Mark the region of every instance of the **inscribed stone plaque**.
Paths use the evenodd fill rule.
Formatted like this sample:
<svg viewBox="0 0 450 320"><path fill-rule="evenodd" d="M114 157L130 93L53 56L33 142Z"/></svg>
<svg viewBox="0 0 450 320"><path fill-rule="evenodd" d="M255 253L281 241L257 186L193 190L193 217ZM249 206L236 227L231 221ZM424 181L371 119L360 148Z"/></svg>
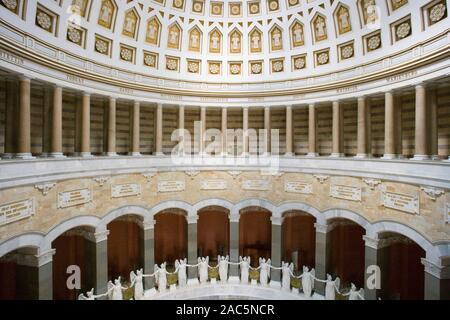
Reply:
<svg viewBox="0 0 450 320"><path fill-rule="evenodd" d="M33 199L26 199L28 200L19 201L11 203L0 205L0 225L4 225L13 222L32 216L34 214L34 210Z"/></svg>
<svg viewBox="0 0 450 320"><path fill-rule="evenodd" d="M111 190L111 194L112 198L118 198L123 197L136 196L141 194L141 186L138 184L121 184L119 185L112 185Z"/></svg>
<svg viewBox="0 0 450 320"><path fill-rule="evenodd" d="M269 181L263 180L245 180L242 185L242 189L246 190L259 191L267 191L271 188L270 187Z"/></svg>
<svg viewBox="0 0 450 320"><path fill-rule="evenodd" d="M158 184L158 192L162 193L167 192L177 192L184 191L185 189L185 181L159 181Z"/></svg>
<svg viewBox="0 0 450 320"><path fill-rule="evenodd" d="M405 212L415 214L419 214L419 197L415 196L397 193L387 192L382 192L382 203L385 207Z"/></svg>
<svg viewBox="0 0 450 320"><path fill-rule="evenodd" d="M285 182L285 191L289 193L308 194L312 194L313 192L312 185L313 184L299 181L292 181L290 182Z"/></svg>
<svg viewBox="0 0 450 320"><path fill-rule="evenodd" d="M203 180L201 184L201 189L204 190L226 190L227 188L227 182L224 180Z"/></svg>
<svg viewBox="0 0 450 320"><path fill-rule="evenodd" d="M92 194L91 190L86 188L87 189L81 189L70 191L62 192L58 193L58 208L65 208L79 205L87 203L91 201L92 201Z"/></svg>
<svg viewBox="0 0 450 320"><path fill-rule="evenodd" d="M348 186L338 185L331 185L330 188L330 194L332 197L346 200L355 201L361 201L362 198L361 193L362 195L361 188L359 187Z"/></svg>

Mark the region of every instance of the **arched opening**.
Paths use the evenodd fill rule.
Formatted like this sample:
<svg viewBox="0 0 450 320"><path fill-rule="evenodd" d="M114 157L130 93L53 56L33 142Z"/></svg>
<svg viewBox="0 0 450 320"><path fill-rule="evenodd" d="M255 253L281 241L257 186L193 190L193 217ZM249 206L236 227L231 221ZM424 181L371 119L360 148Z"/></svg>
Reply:
<svg viewBox="0 0 450 320"><path fill-rule="evenodd" d="M56 250L53 259L53 298L56 300L76 300L79 294L88 291L95 286L95 282L92 271L96 269L93 263L93 255L95 252L95 243L89 240L89 236L95 233L94 228L86 227L77 227L62 234L52 242L52 248ZM79 271L81 289L72 289L67 286L68 277ZM69 266L74 266L75 269L68 270Z"/></svg>
<svg viewBox="0 0 450 320"><path fill-rule="evenodd" d="M143 239L142 218L135 215L127 215L114 220L107 225L109 232L107 243L108 251L108 279L114 279L120 276L124 279L129 279L129 275L131 271L136 270L143 267Z"/></svg>
<svg viewBox="0 0 450 320"><path fill-rule="evenodd" d="M187 227L186 212L179 209L169 209L155 215L155 263L160 264L167 261L168 265L173 265L176 259L182 259L187 257Z"/></svg>
<svg viewBox="0 0 450 320"><path fill-rule="evenodd" d="M271 212L265 209L258 207L252 207L241 210L240 214L239 229L239 250L241 256L247 256L251 257L251 262L252 266L258 266L258 259L261 257L266 259L271 257L271 237L272 235Z"/></svg>
<svg viewBox="0 0 450 320"><path fill-rule="evenodd" d="M330 248L329 252L330 256L327 272L334 277L340 277L343 286L349 286L352 282L359 288L364 288L365 245L363 238L366 230L359 225L347 219L334 219L329 222L331 230L329 236L328 241Z"/></svg>
<svg viewBox="0 0 450 320"><path fill-rule="evenodd" d="M307 266L311 268L315 266L316 229L315 228L316 218L308 214L301 211L290 211L292 212L287 212L283 215L282 234L282 259L286 262L293 262L297 271L303 266Z"/></svg>
<svg viewBox="0 0 450 320"><path fill-rule="evenodd" d="M197 227L197 235L198 255L202 257L209 256L212 261L219 255L225 256L229 254L229 211L223 208L211 206L203 209L198 212L199 217Z"/></svg>
<svg viewBox="0 0 450 320"><path fill-rule="evenodd" d="M29 247L25 247L13 251L0 258L0 300L34 300L38 299L38 287L39 289L38 271L36 257L38 252L37 248Z"/></svg>
<svg viewBox="0 0 450 320"><path fill-rule="evenodd" d="M380 266L382 278L382 283L380 293L380 298L384 300L424 300L424 267L420 260L425 257L425 251L416 243L410 239L402 235L395 233L386 232L379 235L380 241L380 255L381 259Z"/></svg>

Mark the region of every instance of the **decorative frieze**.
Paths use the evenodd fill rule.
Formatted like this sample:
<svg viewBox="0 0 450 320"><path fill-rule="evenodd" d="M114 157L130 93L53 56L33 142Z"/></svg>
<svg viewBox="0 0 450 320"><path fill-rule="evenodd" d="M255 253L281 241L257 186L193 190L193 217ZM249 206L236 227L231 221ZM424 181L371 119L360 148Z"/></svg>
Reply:
<svg viewBox="0 0 450 320"><path fill-rule="evenodd" d="M440 196L444 194L444 190L429 186L421 186L420 188L431 200L436 201L436 199Z"/></svg>
<svg viewBox="0 0 450 320"><path fill-rule="evenodd" d="M101 177L97 177L93 178L94 181L98 183L100 187L101 187L110 180L110 177L106 176L99 176Z"/></svg>
<svg viewBox="0 0 450 320"><path fill-rule="evenodd" d="M375 190L376 187L382 183L382 181L381 180L368 178L367 179L363 179L363 182L367 185L369 186L370 190Z"/></svg>
<svg viewBox="0 0 450 320"><path fill-rule="evenodd" d="M285 182L285 192L291 193L304 194L313 194L313 187L311 183L304 182L300 181L289 181Z"/></svg>
<svg viewBox="0 0 450 320"><path fill-rule="evenodd" d="M46 196L52 188L53 189L56 185L56 183L54 182L50 182L46 183L40 184L35 185L35 188L41 191L44 196Z"/></svg>
<svg viewBox="0 0 450 320"><path fill-rule="evenodd" d="M91 189L87 188L85 189L80 189L58 193L57 207L58 209L76 206L88 203L92 201L92 193Z"/></svg>
<svg viewBox="0 0 450 320"><path fill-rule="evenodd" d="M359 187L348 186L338 185L331 185L330 188L330 196L335 198L347 200L352 201L361 201L362 199L362 195L361 188Z"/></svg>
<svg viewBox="0 0 450 320"><path fill-rule="evenodd" d="M227 182L224 180L216 179L212 179L214 180L205 180L201 182L201 190L226 190L227 188Z"/></svg>
<svg viewBox="0 0 450 320"><path fill-rule="evenodd" d="M146 178L148 182L151 182L152 178L156 176L157 172L158 171L148 171L150 172L145 172L141 174Z"/></svg>
<svg viewBox="0 0 450 320"><path fill-rule="evenodd" d="M180 192L185 190L185 181L159 181L158 184L158 193L175 192Z"/></svg>
<svg viewBox="0 0 450 320"><path fill-rule="evenodd" d="M382 196L382 205L388 208L394 209L396 210L413 214L419 214L419 197L417 196L409 195L398 193L383 191Z"/></svg>
<svg viewBox="0 0 450 320"><path fill-rule="evenodd" d="M121 184L119 185L112 185L111 188L111 197L113 198L117 198L133 196L137 196L141 194L141 185L139 184Z"/></svg>
<svg viewBox="0 0 450 320"><path fill-rule="evenodd" d="M232 179L235 179L242 174L242 171L228 171L226 172L234 178Z"/></svg>
<svg viewBox="0 0 450 320"><path fill-rule="evenodd" d="M315 178L322 184L331 177L327 175L314 175Z"/></svg>
<svg viewBox="0 0 450 320"><path fill-rule="evenodd" d="M258 191L266 191L270 190L270 185L269 181L265 180L244 180L242 184L242 188L243 190Z"/></svg>
<svg viewBox="0 0 450 320"><path fill-rule="evenodd" d="M35 210L34 203L33 199L24 200L5 204L0 205L0 226L4 225L20 220L27 218L35 214Z"/></svg>

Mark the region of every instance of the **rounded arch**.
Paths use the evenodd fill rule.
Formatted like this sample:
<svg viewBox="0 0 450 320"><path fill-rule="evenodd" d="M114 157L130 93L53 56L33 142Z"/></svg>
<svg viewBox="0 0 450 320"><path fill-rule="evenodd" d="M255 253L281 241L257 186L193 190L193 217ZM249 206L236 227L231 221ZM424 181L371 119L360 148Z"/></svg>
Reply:
<svg viewBox="0 0 450 320"><path fill-rule="evenodd" d="M333 219L339 218L343 218L354 222L366 230L366 234L370 234L371 232L371 223L365 218L359 214L349 210L343 209L330 209L328 210L323 212L324 217L326 221Z"/></svg>
<svg viewBox="0 0 450 320"><path fill-rule="evenodd" d="M12 251L22 248L27 247L31 247L36 248L41 251L40 249L40 245L45 236L41 233L35 232L30 233L22 234L8 239L0 244L0 258Z"/></svg>
<svg viewBox="0 0 450 320"><path fill-rule="evenodd" d="M193 207L193 211L194 211L196 215L201 210L207 207L213 206L225 208L226 209L231 213L232 210L234 205L230 202L226 200L217 198L211 198L213 199L208 199L197 202Z"/></svg>
<svg viewBox="0 0 450 320"><path fill-rule="evenodd" d="M259 199L251 198L253 199L247 199L240 202L239 202L233 206L231 213L232 216L239 216L241 210L246 208L247 207L260 207L269 211L272 213L272 217L281 217L276 215L277 214L278 214L276 206L267 200Z"/></svg>
<svg viewBox="0 0 450 320"><path fill-rule="evenodd" d="M169 209L180 209L184 210L187 214L188 217L192 217L196 216L196 212L193 208L193 206L188 203L183 201L173 200L169 200L160 203L156 205L149 210L149 218L154 219L154 216L160 212Z"/></svg>
<svg viewBox="0 0 450 320"><path fill-rule="evenodd" d="M40 245L41 249L45 251L51 249L52 242L62 234L67 231L73 229L77 227L85 226L89 226L95 228L96 228L100 220L98 217L92 216L77 216L64 221L53 228L46 234Z"/></svg>
<svg viewBox="0 0 450 320"><path fill-rule="evenodd" d="M413 241L418 245L426 252L426 259L435 263L440 263L439 261L440 257L448 255L450 251L450 244L434 245L420 233L411 227L407 225L398 222L390 221L380 221L373 224L371 231L371 237L378 238L379 234L386 232L390 232L397 233L406 237Z"/></svg>
<svg viewBox="0 0 450 320"><path fill-rule="evenodd" d="M149 215L149 210L146 208L141 206L129 205L130 206L125 206L111 211L108 213L103 217L101 219L97 226L97 230L96 231L98 232L106 230L106 226L112 221L122 216L131 215L136 215L142 217L145 222L145 217Z"/></svg>
<svg viewBox="0 0 450 320"><path fill-rule="evenodd" d="M305 203L299 202L285 202L276 208L276 211L274 212L274 216L281 217L283 216L283 214L289 211L301 211L309 214L315 218L316 218L317 223L321 224L325 224L325 220L324 216L319 210L312 206Z"/></svg>

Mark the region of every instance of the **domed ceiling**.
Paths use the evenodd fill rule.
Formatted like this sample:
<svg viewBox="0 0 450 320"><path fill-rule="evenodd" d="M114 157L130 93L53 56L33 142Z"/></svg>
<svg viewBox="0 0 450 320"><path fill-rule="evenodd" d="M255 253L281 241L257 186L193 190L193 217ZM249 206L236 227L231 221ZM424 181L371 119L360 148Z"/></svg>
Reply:
<svg viewBox="0 0 450 320"><path fill-rule="evenodd" d="M232 0L215 1L203 0L54 0L28 1L28 6L35 6L35 17L23 17L25 0L0 0L1 6L22 18L24 27L35 36L80 57L120 69L165 78L213 82L256 82L298 78L341 70L373 60L382 58L405 49L430 36L429 30L434 28L447 18L447 4L445 0L430 1L384 0L253 0L246 1Z"/></svg>

